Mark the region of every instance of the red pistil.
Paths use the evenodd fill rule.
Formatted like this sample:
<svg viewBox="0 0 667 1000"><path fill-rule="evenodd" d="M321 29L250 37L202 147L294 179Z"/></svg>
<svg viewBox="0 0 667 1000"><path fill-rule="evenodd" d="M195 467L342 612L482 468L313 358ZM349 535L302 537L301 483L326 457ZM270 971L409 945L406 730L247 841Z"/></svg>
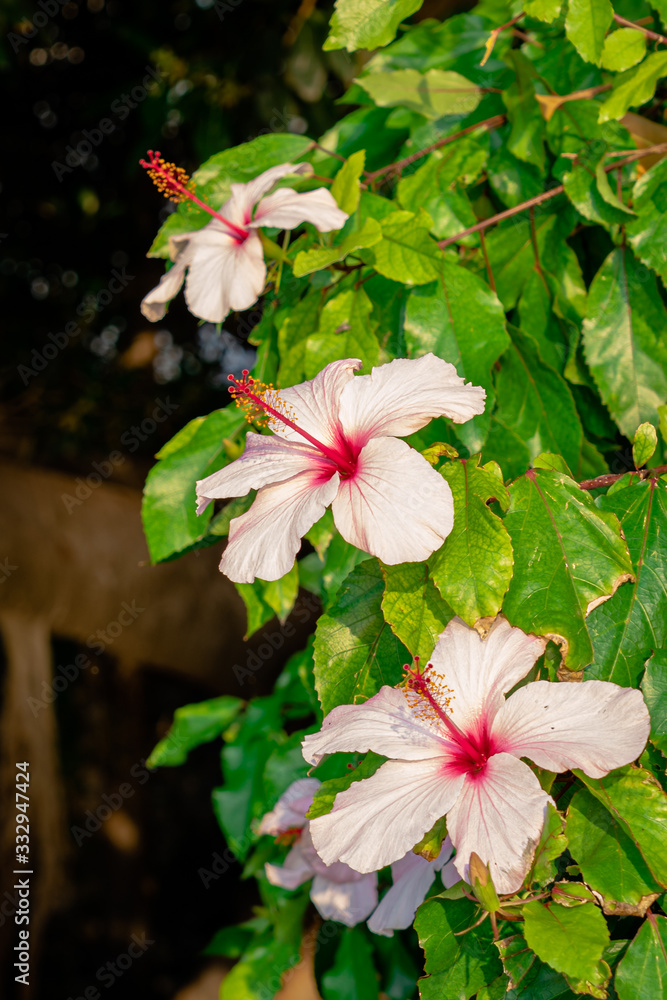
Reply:
<svg viewBox="0 0 667 1000"><path fill-rule="evenodd" d="M275 837L275 842L281 844L290 844L297 840L301 835L304 827L293 827L287 829Z"/></svg>
<svg viewBox="0 0 667 1000"><path fill-rule="evenodd" d="M341 475L346 478L354 474L356 470L356 462L337 449L325 445L307 431L297 425L294 421L267 402L260 393L254 391L256 385L255 381L249 374L249 370L243 370L241 382L232 375L228 375L228 379L232 385L229 390L233 397L238 401L238 397L244 397L269 415L292 429L320 451L327 458L333 462ZM267 390L261 389L261 393Z"/></svg>
<svg viewBox="0 0 667 1000"><path fill-rule="evenodd" d="M192 201L212 216L216 218L226 226L241 240L245 240L250 232L233 223L217 212L200 199L194 192L192 183L183 169L165 161L158 151L148 150L149 161L140 160L140 165L145 168L160 192L168 198L177 202L187 199Z"/></svg>
<svg viewBox="0 0 667 1000"><path fill-rule="evenodd" d="M456 725L434 697L430 689L426 672L433 666L429 663L423 672L419 670L418 658L416 658L416 668L411 668L407 663L404 667L408 675L407 681L409 689L413 690L426 701L442 722L462 752L460 763L468 770L477 773L483 769L492 751L486 738L481 741L483 745L475 738L467 735Z"/></svg>

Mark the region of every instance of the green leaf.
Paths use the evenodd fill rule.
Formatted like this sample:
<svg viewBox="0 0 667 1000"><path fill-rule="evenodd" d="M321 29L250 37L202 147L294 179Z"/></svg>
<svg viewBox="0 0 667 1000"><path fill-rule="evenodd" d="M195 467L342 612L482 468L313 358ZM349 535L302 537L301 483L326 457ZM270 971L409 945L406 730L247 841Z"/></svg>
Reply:
<svg viewBox="0 0 667 1000"><path fill-rule="evenodd" d="M276 942L269 939L251 948L223 979L220 989L220 1000L268 1000L279 991L283 974L299 963L300 959L298 948L287 942Z"/></svg>
<svg viewBox="0 0 667 1000"><path fill-rule="evenodd" d="M371 249L363 251L358 255L374 267L381 274L393 280L409 285L420 285L433 281L438 277L443 259L443 253L429 234L431 219L424 213L418 215L405 211L395 211L381 221L383 239Z"/></svg>
<svg viewBox="0 0 667 1000"><path fill-rule="evenodd" d="M322 309L317 333L307 337L305 354L305 376L313 379L325 365L335 360L353 357L361 358L366 372L378 364L380 359L380 347L375 334L375 323L371 320L372 304L363 287L343 291L329 299Z"/></svg>
<svg viewBox="0 0 667 1000"><path fill-rule="evenodd" d="M419 980L420 996L423 1000L467 1000L482 988L492 983L502 973L502 965L495 951L491 946L491 929L488 921L458 937L455 933L467 930L476 922L476 909L470 901L462 899L453 901L433 896L419 908L415 921L415 928L419 935L420 944L425 953L425 969L427 977Z"/></svg>
<svg viewBox="0 0 667 1000"><path fill-rule="evenodd" d="M374 73L358 78L357 83L367 91L379 107L404 107L435 120L445 115L468 114L475 110L481 99L481 88L457 72L432 69L423 74L413 69L402 69L387 73Z"/></svg>
<svg viewBox="0 0 667 1000"><path fill-rule="evenodd" d="M658 423L657 407L667 401L667 346L659 332L664 326L667 316L653 277L640 267L629 249L620 246L609 255L594 278L589 291L588 317L583 323L583 340L586 359L604 402L621 430L628 438L633 436L639 424L647 420Z"/></svg>
<svg viewBox="0 0 667 1000"><path fill-rule="evenodd" d="M596 798L620 824L640 851L653 878L662 886L667 886L667 795L653 776L646 769L629 766L612 771L602 779L593 779L578 770L574 772Z"/></svg>
<svg viewBox="0 0 667 1000"><path fill-rule="evenodd" d="M631 209L627 208L611 189L603 164L606 145L601 149L596 148L595 155L586 156L582 154L569 172L564 175L563 184L566 194L574 206L584 218L608 227L629 222L629 217L634 215Z"/></svg>
<svg viewBox="0 0 667 1000"><path fill-rule="evenodd" d="M633 189L632 199L637 218L628 223L626 230L629 241L639 259L658 273L667 284L667 252L665 248L667 239L667 159L662 159L638 179Z"/></svg>
<svg viewBox="0 0 667 1000"><path fill-rule="evenodd" d="M623 907L617 907L617 903L635 906L642 901L642 897L660 891L660 887L653 878L639 850L614 816L585 789L575 793L568 809L566 830L570 852L580 868L587 885L604 897L605 912L614 913L617 909L623 914Z"/></svg>
<svg viewBox="0 0 667 1000"><path fill-rule="evenodd" d="M567 37L584 60L599 66L604 45L606 33L612 23L614 11L609 0L569 0L568 12L565 23L565 29Z"/></svg>
<svg viewBox="0 0 667 1000"><path fill-rule="evenodd" d="M617 72L621 72L630 69L643 59L646 53L646 38L641 31L631 28L620 28L606 37L602 53L601 64L605 69Z"/></svg>
<svg viewBox="0 0 667 1000"><path fill-rule="evenodd" d="M244 703L240 698L229 696L223 696L206 701L181 707L175 711L173 723L166 737L157 744L148 758L147 766L153 768L164 766L179 766L185 762L190 751L200 745L211 741L223 733L234 720Z"/></svg>
<svg viewBox="0 0 667 1000"><path fill-rule="evenodd" d="M616 79L611 94L601 106L599 114L599 122L604 122L621 118L627 112L630 107L639 107L653 97L658 82L667 72L667 52L659 51L649 55L637 66L624 73ZM586 4L586 0L580 1Z"/></svg>
<svg viewBox="0 0 667 1000"><path fill-rule="evenodd" d="M448 622L454 615L452 608L443 600L430 577L428 566L420 563L405 563L394 566L382 566L382 572L385 582L385 591L382 600L382 608L385 619L394 633L405 645L412 655L420 658L425 664L432 654L436 641Z"/></svg>
<svg viewBox="0 0 667 1000"><path fill-rule="evenodd" d="M265 581L257 579L251 584L236 583L235 587L244 604L246 611L246 632L244 638L248 639L275 616L276 612L264 598Z"/></svg>
<svg viewBox="0 0 667 1000"><path fill-rule="evenodd" d="M342 777L329 779L323 782L317 790L307 814L307 819L313 819L331 812L336 796L341 792L349 788L352 783L372 776L387 759L370 751L356 767L350 768Z"/></svg>
<svg viewBox="0 0 667 1000"><path fill-rule="evenodd" d="M652 457L657 447L658 440L656 428L651 423L645 422L638 427L633 440L633 458L636 470L642 468Z"/></svg>
<svg viewBox="0 0 667 1000"><path fill-rule="evenodd" d="M667 645L667 596L663 582L667 577L667 485L663 480L650 479L627 486L600 499L598 503L604 510L614 513L618 518L631 555L635 581L624 584L611 599L593 610L588 620L589 631L594 645L594 662L587 672L587 677L609 681L626 686L637 686L645 661L653 649Z"/></svg>
<svg viewBox="0 0 667 1000"><path fill-rule="evenodd" d="M559 643L566 667L572 670L580 670L591 662L593 652L585 621L589 606L610 594L633 573L630 558L616 518L613 514L598 510L590 497L564 474L534 469L508 487L511 501L504 522L511 538L514 551L514 572L504 604L504 611L511 623L527 632L549 636Z"/></svg>
<svg viewBox="0 0 667 1000"><path fill-rule="evenodd" d="M564 818L549 801L547 805L547 814L541 836L535 851L535 855L532 870L532 880L543 886L552 881L556 874L555 860L560 857L568 846L568 840L564 830Z"/></svg>
<svg viewBox="0 0 667 1000"><path fill-rule="evenodd" d="M312 290L297 305L289 309L285 318L280 324L278 336L278 345L280 360L280 366L278 376L278 387L292 386L304 380L307 339L317 329L319 314L322 302L320 294Z"/></svg>
<svg viewBox="0 0 667 1000"><path fill-rule="evenodd" d="M359 181L364 169L366 152L362 149L352 154L343 165L336 175L331 188L331 193L341 209L349 215L355 212L359 204L360 192Z"/></svg>
<svg viewBox="0 0 667 1000"><path fill-rule="evenodd" d="M654 915L649 919L644 921L617 967L614 984L619 1000L667 1000L667 917Z"/></svg>
<svg viewBox="0 0 667 1000"><path fill-rule="evenodd" d="M377 560L365 560L351 573L340 590L336 604L318 620L315 638L315 684L325 715L338 704L363 702L378 691L383 684L395 685L402 678L404 664L410 661L410 654L394 636L383 618L381 604L385 584Z"/></svg>
<svg viewBox="0 0 667 1000"><path fill-rule="evenodd" d="M535 968L540 965L536 955L528 948L525 938L520 934L515 934L494 942L499 952L505 972L509 980L507 989L525 989L531 982Z"/></svg>
<svg viewBox="0 0 667 1000"><path fill-rule="evenodd" d="M491 371L498 358L506 349L509 343L503 308L495 295L484 281L459 265L443 258L436 282L411 290L408 297L404 323L406 351L408 357L418 357L429 352L445 359L455 366L459 375L474 384L483 386L487 392L486 412L463 425L457 425L456 433L471 451L480 450L487 435L493 400L493 385Z"/></svg>
<svg viewBox="0 0 667 1000"><path fill-rule="evenodd" d="M395 37L398 26L403 20L419 9L423 0L336 0L334 12L330 25L329 35L323 45L324 51L345 48L351 52L361 48L371 50L388 44Z"/></svg>
<svg viewBox="0 0 667 1000"><path fill-rule="evenodd" d="M231 183L248 182L267 169L277 164L294 161L305 154L312 143L308 137L287 133L276 133L259 136L251 141L218 153L206 160L192 176L197 195L214 209L219 209L231 194ZM160 229L148 253L149 257L169 257L169 236L198 229L212 220L210 214L188 201L180 204L175 212L169 216Z"/></svg>
<svg viewBox="0 0 667 1000"><path fill-rule="evenodd" d="M142 507L142 518L152 563L160 562L188 548L202 538L213 512L211 504L201 517L196 516L195 482L223 467L234 440L246 423L240 410L234 406L211 413L207 418L197 418L180 431L178 435L161 450L157 464L150 470L146 482Z"/></svg>
<svg viewBox="0 0 667 1000"><path fill-rule="evenodd" d="M501 507L506 508L509 501L508 492L496 476L479 466L479 455L467 460L448 462L440 472L452 488L455 516L454 527L444 544L429 560L429 567L433 580L455 614L471 625L481 617L497 615L511 579L513 562L511 542L503 521L486 506L491 498L497 499Z"/></svg>
<svg viewBox="0 0 667 1000"><path fill-rule="evenodd" d="M565 380L550 366L543 361L533 338L514 327L510 327L511 347L500 359L500 369L496 381L498 404L496 418L514 431L526 445L532 459L544 451L562 455L571 469L578 471L583 439L583 433L572 394ZM500 462L502 455L494 455Z"/></svg>
<svg viewBox="0 0 667 1000"><path fill-rule="evenodd" d="M371 247L380 241L382 233L379 223L375 220L368 218L361 229L347 235L338 245L302 251L298 253L295 259L293 269L295 276L299 277L322 269L341 261L358 249Z"/></svg>
<svg viewBox="0 0 667 1000"><path fill-rule="evenodd" d="M658 648L646 663L646 670L640 686L651 717L651 729L650 740L662 753L667 753L667 650Z"/></svg>
<svg viewBox="0 0 667 1000"><path fill-rule="evenodd" d="M523 6L524 12L530 17L551 23L559 16L562 5L562 0L523 0Z"/></svg>
<svg viewBox="0 0 667 1000"><path fill-rule="evenodd" d="M545 164L544 139L545 133L545 122L535 97L534 81L535 71L532 64L520 50L514 49L507 54L507 60L515 71L514 79L509 88L503 92L503 100L507 109L507 115L512 127L506 143L507 150L519 159L535 166L538 170L543 171Z"/></svg>
<svg viewBox="0 0 667 1000"><path fill-rule="evenodd" d="M361 926L352 928L346 927L343 931L334 964L322 975L322 1000L373 1000L378 997L378 983L372 951L367 935Z"/></svg>
<svg viewBox="0 0 667 1000"><path fill-rule="evenodd" d="M522 909L526 942L539 958L558 971L577 980L593 980L597 977L598 967L605 947L609 941L609 932L602 913L591 901L575 907L569 907L554 903L545 904L535 901L525 905Z"/></svg>

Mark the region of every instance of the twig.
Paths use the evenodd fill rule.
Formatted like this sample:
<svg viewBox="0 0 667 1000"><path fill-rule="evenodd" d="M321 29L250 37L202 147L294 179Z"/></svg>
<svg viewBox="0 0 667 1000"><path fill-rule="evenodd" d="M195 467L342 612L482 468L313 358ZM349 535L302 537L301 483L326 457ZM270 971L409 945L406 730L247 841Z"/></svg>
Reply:
<svg viewBox="0 0 667 1000"><path fill-rule="evenodd" d="M534 207L546 201L563 193L564 189L563 184L558 186L520 204L486 219L462 231L454 236L438 242L438 246L442 249L460 240L466 236L484 229L491 225L495 224L526 210ZM618 169L645 156L667 152L667 143L662 143L633 153L624 160L604 166L604 170L608 173L613 170Z"/></svg>
<svg viewBox="0 0 667 1000"><path fill-rule="evenodd" d="M506 122L506 117L503 113L469 126L458 132L439 140L431 145L420 150L403 159L390 164L373 172L365 173L365 183L370 184L388 172L400 170L433 151L446 145L482 127L486 127L490 131L499 127Z"/></svg>
<svg viewBox="0 0 667 1000"><path fill-rule="evenodd" d="M337 152L328 149L315 141L313 141L309 147L309 151L316 148L330 156L334 157L342 162L346 162L346 158L342 155Z"/></svg>
<svg viewBox="0 0 667 1000"><path fill-rule="evenodd" d="M664 36L644 27L640 24L627 19L615 13L614 12L613 18L617 23L626 27L632 28L641 32L647 37L667 45L667 37Z"/></svg>
<svg viewBox="0 0 667 1000"><path fill-rule="evenodd" d="M583 490L591 490L604 487L609 486L616 482L629 472L643 480L656 477L662 475L667 472L667 465L663 465L654 468L641 470L627 470L626 472L615 474L605 474L590 480L581 481L578 485Z"/></svg>

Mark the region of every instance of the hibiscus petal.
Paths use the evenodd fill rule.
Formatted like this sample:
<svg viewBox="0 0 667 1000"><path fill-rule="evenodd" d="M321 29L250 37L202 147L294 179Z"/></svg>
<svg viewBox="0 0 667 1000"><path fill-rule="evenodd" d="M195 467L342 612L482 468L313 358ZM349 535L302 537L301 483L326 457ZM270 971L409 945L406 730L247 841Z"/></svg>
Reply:
<svg viewBox="0 0 667 1000"><path fill-rule="evenodd" d="M306 736L302 744L304 757L310 764L317 765L326 754L337 752L362 752L373 751L384 756L407 760L421 760L434 758L447 749L447 744L427 723L416 718L409 706L402 691L384 685L379 692L361 705L341 705L333 709L324 720L320 732Z"/></svg>
<svg viewBox="0 0 667 1000"><path fill-rule="evenodd" d="M527 756L540 766L556 772L576 767L595 779L604 776L611 770L634 761L643 750L650 731L650 717L641 692L604 681L591 680L580 683L552 683L545 681L533 682L515 692L500 709L493 724L493 736L503 750L516 756Z"/></svg>
<svg viewBox="0 0 667 1000"><path fill-rule="evenodd" d="M320 914L324 918L338 921L350 927L366 919L376 906L378 898L376 873L371 873L356 881L345 883L337 883L330 881L323 875L315 875L310 893L310 898Z"/></svg>
<svg viewBox="0 0 667 1000"><path fill-rule="evenodd" d="M279 799L273 809L264 815L258 829L259 834L268 834L275 837L291 829L303 827L306 813L311 805L315 793L320 785L319 780L314 778L302 778L292 783Z"/></svg>
<svg viewBox="0 0 667 1000"><path fill-rule="evenodd" d="M467 777L459 798L447 817L448 832L456 849L455 866L462 878L470 882L468 870L471 852L476 852L484 864L488 864L496 890L500 893L512 893L520 887L532 861L535 847L542 831L547 803L552 800L541 787L535 775L525 763L506 753L499 753L489 758L482 773Z"/></svg>
<svg viewBox="0 0 667 1000"><path fill-rule="evenodd" d="M268 169L249 182L243 183L234 183L230 185L231 195L220 211L222 215L237 225L244 226L250 223L254 206L278 181L287 175L302 175L312 173L312 166L307 163L296 164L284 163Z"/></svg>
<svg viewBox="0 0 667 1000"><path fill-rule="evenodd" d="M265 863L265 873L269 883L288 889L293 889L301 885L313 876L313 871L302 851L298 841L287 855L284 864L280 866L270 863Z"/></svg>
<svg viewBox="0 0 667 1000"><path fill-rule="evenodd" d="M304 222L311 222L321 233L341 229L349 216L340 209L330 192L325 187L304 193L299 193L287 188L282 188L262 200L256 209L252 226L275 227L279 229L292 229Z"/></svg>
<svg viewBox="0 0 667 1000"><path fill-rule="evenodd" d="M165 316L167 304L178 294L185 277L185 270L189 261L189 257L183 254L162 277L159 282L143 299L141 303L141 311L145 318L152 322L157 322Z"/></svg>
<svg viewBox="0 0 667 1000"><path fill-rule="evenodd" d="M461 728L475 730L492 719L504 703L504 694L517 684L528 673L544 650L546 643L545 639L526 634L518 628L514 628L500 616L492 625L485 639L458 618L451 620L438 641L431 658L432 665L450 692L446 706L454 722ZM432 693L437 697L436 687Z"/></svg>
<svg viewBox="0 0 667 1000"><path fill-rule="evenodd" d="M282 482L302 472L315 471L323 467L321 454L309 445L285 441L278 437L248 432L244 454L224 468L197 482L196 487L199 515L213 499L244 496L251 490L273 483Z"/></svg>
<svg viewBox="0 0 667 1000"><path fill-rule="evenodd" d="M236 583L252 583L256 577L269 581L279 579L289 571L301 546L302 537L323 514L337 492L339 480L338 472L323 482L321 472L307 471L279 484L262 487L249 511L231 521L228 542L220 563L220 570Z"/></svg>
<svg viewBox="0 0 667 1000"><path fill-rule="evenodd" d="M453 502L449 484L428 463L421 455L401 440L394 438L377 438L368 442L358 456L356 473L351 477L343 480L332 508L336 526L346 540L390 565L425 560L440 546L453 527Z"/></svg>
<svg viewBox="0 0 667 1000"><path fill-rule="evenodd" d="M416 911L423 901L435 878L436 873L450 859L452 852L451 842L447 837L437 860L430 862L411 851L391 866L393 884L384 897L368 922L368 927L373 933L391 937L394 930L404 929L412 925Z"/></svg>
<svg viewBox="0 0 667 1000"><path fill-rule="evenodd" d="M464 781L463 776L444 771L442 758L432 760L412 761L386 761L372 777L355 782L347 789L337 795L333 809L330 813L310 821L310 833L317 852L327 865L339 859L358 871L369 872L377 870L405 855L433 825L436 820L449 811L458 797Z"/></svg>
<svg viewBox="0 0 667 1000"><path fill-rule="evenodd" d="M284 412L301 428L317 438L320 442L329 447L341 447L342 433L338 419L339 398L344 387L354 376L354 371L363 366L360 359L343 359L329 364L313 379L278 391L269 391L264 394L265 401ZM304 438L297 431L272 418L268 425L285 440L304 442Z"/></svg>
<svg viewBox="0 0 667 1000"><path fill-rule="evenodd" d="M191 241L192 257L186 282L185 295L188 308L194 315L211 322L221 322L231 309L240 310L248 308L255 302L263 290L266 278L266 270L261 242L256 233L250 233L242 243L226 232L220 222L215 219L194 235Z"/></svg>
<svg viewBox="0 0 667 1000"><path fill-rule="evenodd" d="M340 418L345 431L361 445L374 436L406 436L421 429L433 418L446 415L459 424L484 411L485 390L467 383L456 372L454 366L430 353L418 359L397 359L387 364L374 368L370 374L356 378L342 393L340 405Z"/></svg>

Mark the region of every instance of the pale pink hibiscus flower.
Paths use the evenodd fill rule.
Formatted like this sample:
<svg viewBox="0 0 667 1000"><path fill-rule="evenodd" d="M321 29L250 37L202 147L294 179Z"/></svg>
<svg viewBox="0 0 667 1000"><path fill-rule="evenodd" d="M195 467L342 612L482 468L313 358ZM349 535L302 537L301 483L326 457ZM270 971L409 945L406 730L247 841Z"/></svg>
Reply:
<svg viewBox="0 0 667 1000"><path fill-rule="evenodd" d="M467 882L472 851L487 865L499 893L516 892L530 867L550 798L522 756L555 773L578 767L594 779L634 760L641 752L649 735L650 719L641 692L594 680L578 683L530 682L505 699L505 695L526 676L545 647L545 640L525 634L499 617L484 638L457 618L451 621L438 641L430 665L422 672L411 670L406 691L385 686L364 704L336 707L325 719L321 731L304 739L304 758L316 765L326 753L371 750L390 758L373 776L338 794L331 813L311 821L311 839L324 862L344 861L361 872L378 869L403 855L445 814L450 838L456 849L455 866Z"/></svg>
<svg viewBox="0 0 667 1000"><path fill-rule="evenodd" d="M425 560L440 546L453 527L453 501L449 485L420 454L398 438L419 430L435 417L446 415L459 424L484 411L485 390L465 383L450 364L430 353L416 360L399 359L373 369L370 375L354 376L363 363L355 358L329 363L314 379L279 391L256 382L245 373L242 383L232 379L236 400L267 419L274 436L248 433L244 454L228 466L197 483L198 514L214 499L243 496L253 489L260 490L249 512L231 521L228 544L219 569L237 583L278 579L290 570L305 534L331 504L335 525L344 539L388 564Z"/></svg>
<svg viewBox="0 0 667 1000"><path fill-rule="evenodd" d="M267 170L250 182L231 184L231 196L218 212L196 196L187 177L181 169L165 162L158 152L149 151L150 162L140 161L162 192L174 200L189 199L214 217L201 229L170 236L169 253L174 264L141 302L142 314L153 323L162 319L168 302L177 294L185 279L185 296L188 308L196 317L212 322L221 322L229 311L247 309L257 300L264 288L267 274L262 245L258 232L259 227L272 227L289 230L309 221L322 233L340 229L348 218L326 188L301 193L285 188L266 195L278 181L289 174L311 174L313 168L307 163L278 165Z"/></svg>
<svg viewBox="0 0 667 1000"><path fill-rule="evenodd" d="M293 783L279 800L274 809L263 817L258 832L285 839L293 839L293 845L282 866L266 863L265 872L270 883L288 889L294 889L313 878L310 894L311 900L323 918L335 920L351 927L367 918L378 904L377 874L359 873L340 861L326 866L314 849L309 831L309 822L305 817L320 783L316 778L303 778Z"/></svg>
<svg viewBox="0 0 667 1000"><path fill-rule="evenodd" d="M414 920L417 908L422 904L439 871L444 888L449 888L461 879L452 860L453 848L448 835L443 842L439 856L431 862L411 851L391 865L393 883L368 921L368 927L373 933L386 936L393 936L393 931L410 927Z"/></svg>

